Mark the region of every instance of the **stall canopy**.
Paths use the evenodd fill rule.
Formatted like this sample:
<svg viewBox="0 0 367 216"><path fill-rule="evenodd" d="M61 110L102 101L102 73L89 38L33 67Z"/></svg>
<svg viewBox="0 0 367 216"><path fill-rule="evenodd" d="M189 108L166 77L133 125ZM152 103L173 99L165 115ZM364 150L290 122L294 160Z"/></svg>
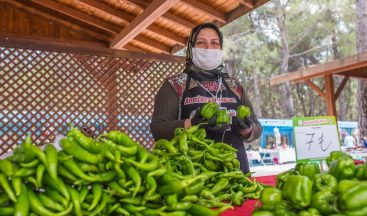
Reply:
<svg viewBox="0 0 367 216"><path fill-rule="evenodd" d="M328 111L328 115L336 116L336 106L335 102L338 97L343 89L346 83L350 77L361 79L367 79L367 52L365 52L357 55L345 58L338 59L327 63L314 66L310 66L297 71L284 74L274 77L270 79L270 84L275 85L290 81L294 83L304 82L308 85L320 95L327 103ZM334 87L333 76L344 76L344 78L340 85L337 88L334 92ZM324 78L324 86L322 89L318 86L313 83L312 80L316 78Z"/></svg>
<svg viewBox="0 0 367 216"><path fill-rule="evenodd" d="M151 0L45 0L0 0L0 34L13 37L23 37L61 41L77 44L88 44L116 49L128 50L152 53L160 53L171 54L175 53L183 48L191 29L198 24L205 22L215 22L218 26L222 26L245 14L267 2L267 0Z"/></svg>
<svg viewBox="0 0 367 216"><path fill-rule="evenodd" d="M218 26L222 26L266 3L268 0L134 0L127 1L122 0L0 0L0 155L12 150L30 134L34 143L38 145L55 141L58 135L67 133L69 123L78 128L85 128L93 132L94 136L98 136L106 131L117 130L125 132L134 140L148 148L154 143L149 127L153 110L154 98L165 78L182 72L185 67L185 57L170 55L183 48L191 30L195 25L205 22L215 22Z"/></svg>

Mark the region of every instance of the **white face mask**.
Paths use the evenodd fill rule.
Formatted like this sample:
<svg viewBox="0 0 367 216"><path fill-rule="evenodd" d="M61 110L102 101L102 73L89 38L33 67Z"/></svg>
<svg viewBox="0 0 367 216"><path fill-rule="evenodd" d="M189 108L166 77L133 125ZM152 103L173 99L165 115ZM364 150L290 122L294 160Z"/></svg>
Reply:
<svg viewBox="0 0 367 216"><path fill-rule="evenodd" d="M192 59L194 64L198 67L204 70L211 70L217 68L222 62L222 60L223 54L221 49L210 49L196 48L192 48L193 59Z"/></svg>

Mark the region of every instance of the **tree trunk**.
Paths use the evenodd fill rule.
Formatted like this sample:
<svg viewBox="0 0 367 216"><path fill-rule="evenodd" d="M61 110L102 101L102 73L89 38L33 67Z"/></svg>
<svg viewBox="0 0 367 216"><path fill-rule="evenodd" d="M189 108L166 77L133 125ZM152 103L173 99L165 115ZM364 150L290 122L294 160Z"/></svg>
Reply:
<svg viewBox="0 0 367 216"><path fill-rule="evenodd" d="M284 74L288 72L289 56L289 44L288 40L287 31L284 18L285 18L285 15L280 0L273 1L276 5L276 15L277 23L279 30L281 38L281 65L280 70L281 74ZM287 82L281 85L281 91L285 114L284 118L292 118L294 115L294 107L293 98L290 86L290 82Z"/></svg>
<svg viewBox="0 0 367 216"><path fill-rule="evenodd" d="M337 99L339 105L338 120L343 121L345 121L347 118L347 111L349 104L345 103L345 90L344 88ZM341 54L338 48L337 41L338 43L337 39L335 29L332 33L332 47L334 58L335 59L337 59L341 58ZM335 86L337 86L338 87L342 81L344 77L338 76L334 76Z"/></svg>
<svg viewBox="0 0 367 216"><path fill-rule="evenodd" d="M367 51L367 0L356 0L357 20L357 26L356 39L357 43L356 44L358 53L361 53ZM359 125L360 135L367 135L367 80L359 80L358 83L357 99L358 101L358 121Z"/></svg>
<svg viewBox="0 0 367 216"><path fill-rule="evenodd" d="M262 117L261 102L261 96L259 87L259 83L258 72L255 67L253 72L254 84L255 101L253 102L254 108L255 111L256 109L256 113L258 117Z"/></svg>
<svg viewBox="0 0 367 216"><path fill-rule="evenodd" d="M229 75L230 76L234 76L235 74L234 64L235 64L233 59L228 59L226 60L225 61L225 65L226 71Z"/></svg>

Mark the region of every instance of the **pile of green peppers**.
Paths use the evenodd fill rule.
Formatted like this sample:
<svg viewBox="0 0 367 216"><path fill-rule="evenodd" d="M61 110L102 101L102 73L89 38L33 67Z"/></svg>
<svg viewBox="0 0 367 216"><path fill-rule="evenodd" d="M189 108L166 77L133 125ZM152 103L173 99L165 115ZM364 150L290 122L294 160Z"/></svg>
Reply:
<svg viewBox="0 0 367 216"><path fill-rule="evenodd" d="M167 170L165 177L168 179L175 176L180 181L193 181L191 185L183 189L181 188L182 183L167 181L167 187L163 193L176 191L180 196L189 197L191 201L194 201L199 204L211 208L216 207L223 207L233 205L242 205L245 199L258 199L264 186L249 178L249 174L244 174L240 169L239 161L237 160L236 149L227 144L207 139L205 129L194 126L189 129L176 128L175 132L175 136L170 140L161 139L156 142L153 148L152 152L156 155Z"/></svg>
<svg viewBox="0 0 367 216"><path fill-rule="evenodd" d="M209 196L218 195L223 190L228 188L230 179L227 175L235 175L229 172L223 175L214 171L200 174L195 173L198 168L195 164L188 165L190 151L190 147L184 143L185 137L181 136L179 141L180 150L187 153L176 157L177 162L171 162L172 170L180 170L183 175L176 174L166 167L167 160L164 167L159 158L131 139L124 133L117 131L110 131L95 139L87 136L72 126L65 139L61 140L62 150L58 151L53 145L48 144L42 149L32 143L30 136L15 149L12 155L0 161L0 215L15 215L20 216L29 215L52 216L74 215L78 216L87 215L121 215L125 216L134 215L179 215L218 215L231 206L224 205L214 210L199 202L197 194L202 192L201 185L212 180L214 176L221 179L219 183L213 180L211 189L205 193ZM162 149L168 154L175 154L178 147L174 144ZM223 150L212 147L213 152ZM202 145L209 146L207 142L202 141ZM165 145L157 143L156 146Z"/></svg>
<svg viewBox="0 0 367 216"><path fill-rule="evenodd" d="M253 213L254 216L282 216L286 215L311 216L329 215L334 216L367 216L367 163L356 166L351 156L341 151L334 151L325 159L329 169L325 172L320 172L318 164L312 163L305 163L297 164L295 168L286 172L277 175L276 182L276 187L266 188L262 192L260 197L261 205Z"/></svg>

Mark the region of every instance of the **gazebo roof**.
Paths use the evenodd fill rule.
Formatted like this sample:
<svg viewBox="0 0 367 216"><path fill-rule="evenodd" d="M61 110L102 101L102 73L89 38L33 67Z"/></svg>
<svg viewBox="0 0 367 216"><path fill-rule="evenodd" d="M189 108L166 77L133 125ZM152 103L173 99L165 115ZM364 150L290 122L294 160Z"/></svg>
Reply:
<svg viewBox="0 0 367 216"><path fill-rule="evenodd" d="M319 94L322 98L326 100L327 105L328 109L328 114L336 116L336 106L335 102L339 96L349 78L351 77L361 79L367 79L367 52L363 52L353 56L344 58L337 59L333 61L323 64L316 65L307 67L297 71L288 73L273 77L269 80L271 85L275 85L290 81L294 83L300 82L304 82ZM335 75L345 76L340 84L335 91L333 77ZM324 78L324 85L323 89L322 89L311 81L316 78Z"/></svg>
<svg viewBox="0 0 367 216"><path fill-rule="evenodd" d="M360 78L367 79L367 51L353 56L339 59L323 64L315 65L300 69L300 70L276 76L270 79L270 84L275 85L283 83L289 81L291 81L295 83L310 80L316 78L323 77L331 74L344 76L349 77Z"/></svg>
<svg viewBox="0 0 367 216"><path fill-rule="evenodd" d="M37 39L78 44L88 44L93 46L153 53L159 53L172 54L183 48L191 29L198 24L205 22L214 22L220 27L227 24L267 2L270 0L102 0L4 0L0 0L0 36L18 37L30 39Z"/></svg>

